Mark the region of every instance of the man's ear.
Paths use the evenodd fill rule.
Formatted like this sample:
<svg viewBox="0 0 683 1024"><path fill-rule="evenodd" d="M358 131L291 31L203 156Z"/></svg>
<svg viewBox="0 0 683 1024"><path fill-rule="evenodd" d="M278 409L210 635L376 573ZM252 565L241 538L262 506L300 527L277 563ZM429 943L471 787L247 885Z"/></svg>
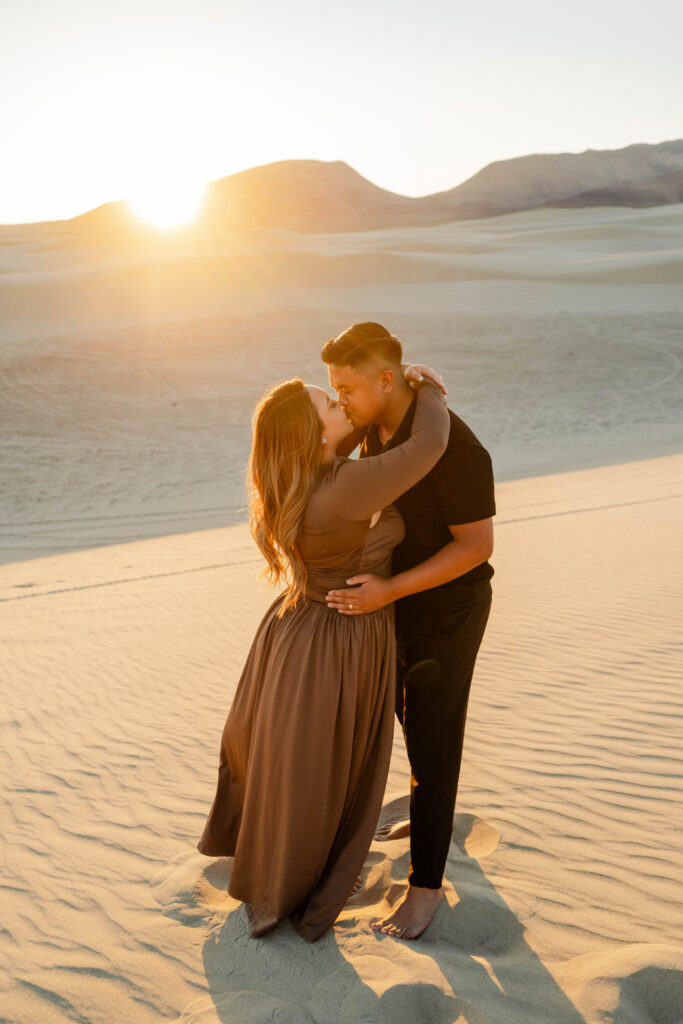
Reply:
<svg viewBox="0 0 683 1024"><path fill-rule="evenodd" d="M395 374L393 370L389 369L384 369L379 377L381 387L384 393L390 393L393 389L395 381Z"/></svg>

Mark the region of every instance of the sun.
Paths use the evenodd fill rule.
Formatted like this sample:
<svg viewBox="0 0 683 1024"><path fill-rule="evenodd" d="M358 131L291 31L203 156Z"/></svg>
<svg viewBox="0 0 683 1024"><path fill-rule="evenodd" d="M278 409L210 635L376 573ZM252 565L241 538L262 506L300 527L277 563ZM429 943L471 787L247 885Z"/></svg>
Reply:
<svg viewBox="0 0 683 1024"><path fill-rule="evenodd" d="M195 183L180 182L166 179L148 185L137 193L129 197L128 202L136 215L152 226L163 229L171 229L182 226L192 221L198 212L201 205L205 189L204 185L199 186Z"/></svg>

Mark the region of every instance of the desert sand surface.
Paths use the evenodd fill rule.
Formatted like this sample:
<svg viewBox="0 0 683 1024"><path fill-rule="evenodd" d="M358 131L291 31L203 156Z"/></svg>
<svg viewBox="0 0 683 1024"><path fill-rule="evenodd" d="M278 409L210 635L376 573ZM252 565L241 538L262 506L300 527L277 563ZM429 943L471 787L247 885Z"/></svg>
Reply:
<svg viewBox="0 0 683 1024"><path fill-rule="evenodd" d="M73 238L27 228L0 228L0 480L0 765L3 836L0 1001L1 1024L144 1024L175 1020L184 1024L389 1024L679 1024L683 1019L683 922L681 629L683 472L683 205L656 209L543 210L433 227L305 236L277 229L245 232L210 250L169 241L150 247L73 246ZM410 944L372 933L367 924L399 896L409 862L407 839L372 844L361 889L324 939L310 947L285 923L270 936L251 941L243 908L227 895L230 860L204 858L195 848L214 794L221 731L254 630L274 594L258 578L262 562L247 532L244 478L253 405L268 384L295 375L326 385L319 347L355 320L380 320L403 340L408 358L432 363L446 378L451 402L492 453L497 484L494 605L474 679L444 904L426 935ZM410 771L397 730L382 821L403 819Z"/></svg>
<svg viewBox="0 0 683 1024"><path fill-rule="evenodd" d="M683 1014L683 850L680 843L682 702L680 691L683 457L676 455L499 484L494 608L473 684L454 836L447 868L446 899L426 935L408 944L369 931L369 920L397 898L408 868L408 839L372 843L361 892L350 901L334 929L310 947L285 923L264 939L250 940L244 908L226 894L231 860L204 857L194 849L214 793L220 734L252 634L273 593L256 579L261 562L243 524L18 561L4 566L1 577L3 846L2 1019L7 1024L132 1021L352 1024L364 1022L511 1024L676 1024ZM408 764L398 729L382 820L406 815Z"/></svg>
<svg viewBox="0 0 683 1024"><path fill-rule="evenodd" d="M155 248L74 247L30 227L0 230L0 306L4 311L0 345L0 439L4 485L0 490L0 562L240 522L245 520L244 472L249 451L251 410L267 385L296 375L326 386L320 346L355 320L379 320L403 340L407 358L432 363L446 378L452 404L492 452L497 480L507 480L683 451L683 205L648 209L543 210L433 227L308 236L275 229L242 233L213 251L161 240Z"/></svg>

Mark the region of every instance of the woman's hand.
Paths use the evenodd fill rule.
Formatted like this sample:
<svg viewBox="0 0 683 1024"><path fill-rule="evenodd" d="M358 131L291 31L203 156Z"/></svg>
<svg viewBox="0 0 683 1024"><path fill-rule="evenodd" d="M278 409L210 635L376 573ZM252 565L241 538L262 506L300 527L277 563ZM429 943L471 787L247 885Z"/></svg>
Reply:
<svg viewBox="0 0 683 1024"><path fill-rule="evenodd" d="M392 602L394 598L391 586L391 579L369 574L361 574L346 580L347 585L357 584L353 589L343 590L332 590L326 595L327 607L337 610L342 615L359 615L374 611Z"/></svg>
<svg viewBox="0 0 683 1024"><path fill-rule="evenodd" d="M420 364L402 364L402 371L404 378L409 385L414 388L426 378L432 381L445 395L449 394L443 382L443 378L434 371L431 367Z"/></svg>

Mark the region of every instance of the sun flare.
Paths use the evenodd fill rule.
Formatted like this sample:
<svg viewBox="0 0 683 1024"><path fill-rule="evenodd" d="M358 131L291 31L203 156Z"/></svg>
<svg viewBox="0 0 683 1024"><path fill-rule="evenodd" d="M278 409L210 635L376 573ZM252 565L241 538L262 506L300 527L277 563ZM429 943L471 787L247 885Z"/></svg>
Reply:
<svg viewBox="0 0 683 1024"><path fill-rule="evenodd" d="M185 225L195 217L201 205L205 189L204 185L190 184L169 181L159 182L130 197L128 201L135 214L149 224L157 228L170 229Z"/></svg>

